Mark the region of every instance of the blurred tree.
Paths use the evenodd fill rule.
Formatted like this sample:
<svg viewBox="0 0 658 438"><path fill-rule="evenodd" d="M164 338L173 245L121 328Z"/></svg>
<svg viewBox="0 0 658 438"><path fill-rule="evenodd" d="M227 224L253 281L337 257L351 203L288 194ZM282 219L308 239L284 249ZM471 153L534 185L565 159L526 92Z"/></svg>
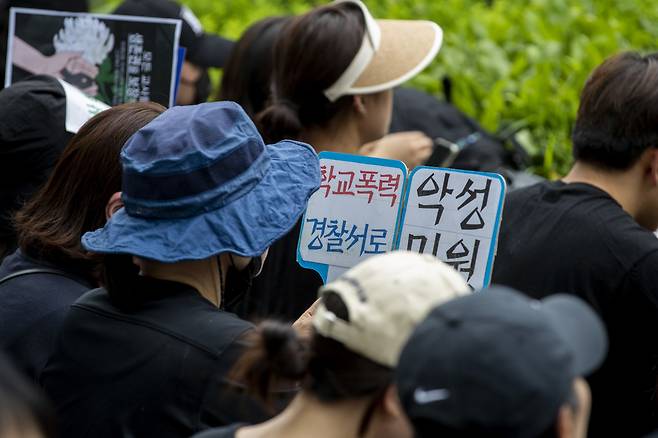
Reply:
<svg viewBox="0 0 658 438"><path fill-rule="evenodd" d="M642 0L418 0L366 0L374 15L383 18L422 18L436 21L444 30L444 45L435 62L413 81L413 85L440 97L444 97L444 78L450 78L452 99L455 104L492 131L507 129L520 130L519 137L534 158L534 171L551 178L564 174L571 161L570 133L577 109L579 93L590 71L605 58L622 50L654 51L658 40L658 9L653 3ZM299 13L324 2L313 0L183 0L199 17L207 30L235 38L251 23L266 16ZM95 11L110 12L117 1L90 0Z"/></svg>

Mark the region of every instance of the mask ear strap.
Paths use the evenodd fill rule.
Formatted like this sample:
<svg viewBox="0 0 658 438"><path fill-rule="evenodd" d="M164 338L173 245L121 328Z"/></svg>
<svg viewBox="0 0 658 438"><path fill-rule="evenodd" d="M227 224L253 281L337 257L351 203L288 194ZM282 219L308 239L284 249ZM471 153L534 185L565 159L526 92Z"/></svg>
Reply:
<svg viewBox="0 0 658 438"><path fill-rule="evenodd" d="M253 274L254 278L258 276L262 271L264 264L262 254L258 256L251 259L258 264L254 266L254 270Z"/></svg>

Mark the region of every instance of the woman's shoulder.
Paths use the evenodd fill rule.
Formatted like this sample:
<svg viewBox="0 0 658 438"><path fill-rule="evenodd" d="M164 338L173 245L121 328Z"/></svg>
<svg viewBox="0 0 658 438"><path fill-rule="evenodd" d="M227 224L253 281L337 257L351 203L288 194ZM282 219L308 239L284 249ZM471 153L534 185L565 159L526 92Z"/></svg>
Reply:
<svg viewBox="0 0 658 438"><path fill-rule="evenodd" d="M71 283L72 289L88 290L93 286L77 266L69 266L65 264L52 262L34 257L27 254L18 248L16 251L5 258L0 265L0 285L13 283L18 280L22 283L28 282L63 283L61 284Z"/></svg>

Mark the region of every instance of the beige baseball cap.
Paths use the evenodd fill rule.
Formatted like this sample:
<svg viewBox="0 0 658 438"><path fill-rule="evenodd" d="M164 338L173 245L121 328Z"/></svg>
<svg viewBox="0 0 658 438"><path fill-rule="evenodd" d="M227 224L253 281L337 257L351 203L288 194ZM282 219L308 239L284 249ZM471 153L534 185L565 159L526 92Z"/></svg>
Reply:
<svg viewBox="0 0 658 438"><path fill-rule="evenodd" d="M348 310L348 321L338 317L321 303L314 316L313 325L318 334L341 342L349 349L375 362L392 368L396 366L402 348L414 329L434 307L446 301L472 292L461 275L451 267L434 257L405 251L395 251L371 257L349 270L337 279L320 289L320 298L332 292L340 296Z"/></svg>
<svg viewBox="0 0 658 438"><path fill-rule="evenodd" d="M359 0L336 0L332 4L347 3L352 4L360 8L365 20L365 31L361 47L348 67L332 86L324 91L325 96L332 102L345 95L364 94L374 93L393 88L412 78L427 66L437 54L441 46L443 33L441 28L434 22L421 20L375 20L365 5Z"/></svg>

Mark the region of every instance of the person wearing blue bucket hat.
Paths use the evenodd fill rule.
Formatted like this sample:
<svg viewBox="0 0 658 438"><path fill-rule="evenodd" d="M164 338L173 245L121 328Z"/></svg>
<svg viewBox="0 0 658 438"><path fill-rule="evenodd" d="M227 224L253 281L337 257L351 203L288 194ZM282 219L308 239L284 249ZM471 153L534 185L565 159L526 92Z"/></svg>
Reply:
<svg viewBox="0 0 658 438"><path fill-rule="evenodd" d="M227 375L244 344L243 336L253 329L251 324L222 309L228 293L236 300L260 269L270 244L289 231L303 212L310 195L320 186L319 158L308 144L285 140L267 146L242 108L232 101L171 108L136 133L125 145L121 155L123 168L122 195L124 207L117 211L103 228L83 235L82 244L88 251L105 255L104 288L90 291L73 305L41 381L56 406L63 437L185 436L211 426L264 419L263 411L236 390Z"/></svg>

